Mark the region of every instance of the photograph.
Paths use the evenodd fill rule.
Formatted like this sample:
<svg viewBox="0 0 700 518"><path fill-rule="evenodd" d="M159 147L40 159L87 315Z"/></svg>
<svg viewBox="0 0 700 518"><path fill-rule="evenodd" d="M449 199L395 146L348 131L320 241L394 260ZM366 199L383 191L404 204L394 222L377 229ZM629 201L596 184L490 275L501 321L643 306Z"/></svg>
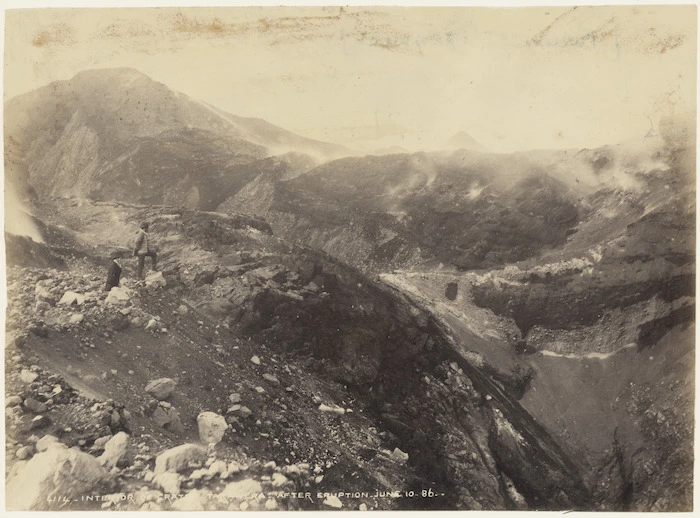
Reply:
<svg viewBox="0 0 700 518"><path fill-rule="evenodd" d="M697 5L375 5L103 5L30 4L4 6L4 266L5 512L426 511L692 512L694 495Z"/></svg>

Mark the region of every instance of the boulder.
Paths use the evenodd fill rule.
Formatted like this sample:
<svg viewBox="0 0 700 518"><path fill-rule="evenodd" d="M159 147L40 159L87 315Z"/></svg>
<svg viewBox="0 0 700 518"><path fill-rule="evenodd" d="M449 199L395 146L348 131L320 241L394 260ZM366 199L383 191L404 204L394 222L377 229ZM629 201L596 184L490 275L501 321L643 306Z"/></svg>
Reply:
<svg viewBox="0 0 700 518"><path fill-rule="evenodd" d="M183 511L204 511L206 503L211 500L210 493L200 490L191 490L188 494L181 498L178 498L171 506L170 510Z"/></svg>
<svg viewBox="0 0 700 518"><path fill-rule="evenodd" d="M119 461L125 456L130 440L128 435L124 432L119 432L106 443L104 447L104 452L98 459L101 465L109 470L116 466Z"/></svg>
<svg viewBox="0 0 700 518"><path fill-rule="evenodd" d="M63 294L57 305L67 305L69 306L75 304L79 306L85 303L85 295L71 291L68 291Z"/></svg>
<svg viewBox="0 0 700 518"><path fill-rule="evenodd" d="M41 402L33 398L26 398L24 402L24 407L28 410L34 413L39 414L43 413L47 411L47 407L46 403Z"/></svg>
<svg viewBox="0 0 700 518"><path fill-rule="evenodd" d="M154 397L159 400L165 400L171 397L177 384L172 378L160 378L159 379L151 380L146 386L145 390Z"/></svg>
<svg viewBox="0 0 700 518"><path fill-rule="evenodd" d="M153 483L157 486L163 489L166 494L175 495L179 494L180 490L180 478L178 473L172 472L163 472L155 475L153 479Z"/></svg>
<svg viewBox="0 0 700 518"><path fill-rule="evenodd" d="M179 412L173 407L167 403L161 402L155 409L153 417L158 426L163 427L168 426L177 431L182 429L182 424L180 420Z"/></svg>
<svg viewBox="0 0 700 518"><path fill-rule="evenodd" d="M126 288L115 286L110 291L105 300L105 303L115 305L125 305L129 302L130 298L130 292Z"/></svg>
<svg viewBox="0 0 700 518"><path fill-rule="evenodd" d="M156 457L154 473L157 474L168 472L178 472L187 468L189 463L202 463L206 460L207 454L206 448L200 445L188 443L166 450Z"/></svg>
<svg viewBox="0 0 700 518"><path fill-rule="evenodd" d="M25 383L31 383L35 381L38 377L38 374L27 369L22 369L20 376L21 381Z"/></svg>
<svg viewBox="0 0 700 518"><path fill-rule="evenodd" d="M50 510L51 504L47 496L58 496L62 499L66 498L71 499L89 492L97 485L106 479L107 473L96 459L90 455L82 452L76 448L71 449L58 447L54 445L44 452L37 454L30 460L12 477L8 481L6 488L6 505L8 510Z"/></svg>
<svg viewBox="0 0 700 518"><path fill-rule="evenodd" d="M275 376L271 374L265 373L264 375L263 373L263 378L268 381L276 385L278 385L281 383L280 382Z"/></svg>
<svg viewBox="0 0 700 518"><path fill-rule="evenodd" d="M272 476L272 486L276 488L279 488L283 486L289 482L289 479L283 474L278 472L274 472Z"/></svg>
<svg viewBox="0 0 700 518"><path fill-rule="evenodd" d="M220 494L219 496L226 499L233 499L244 500L255 496L262 492L262 485L257 481L253 479L245 479L238 481L229 483Z"/></svg>
<svg viewBox="0 0 700 518"><path fill-rule="evenodd" d="M213 412L201 412L197 418L200 440L206 444L219 443L222 439L228 427L228 425L224 417Z"/></svg>
<svg viewBox="0 0 700 518"><path fill-rule="evenodd" d="M46 435L40 439L36 442L36 448L38 452L45 452L50 448L59 447L68 448L63 443L59 442L55 436L50 435Z"/></svg>
<svg viewBox="0 0 700 518"><path fill-rule="evenodd" d="M162 271L155 271L147 274L145 281L146 287L154 287L156 288L161 287L165 287L167 284L167 282L163 275Z"/></svg>
<svg viewBox="0 0 700 518"><path fill-rule="evenodd" d="M105 449L106 444L112 439L112 435L106 435L95 440L93 444L93 449L96 450L101 450Z"/></svg>
<svg viewBox="0 0 700 518"><path fill-rule="evenodd" d="M22 398L19 396L10 396L6 398L5 405L7 407L14 407L20 405L22 402Z"/></svg>
<svg viewBox="0 0 700 518"><path fill-rule="evenodd" d="M51 309L51 305L48 303L44 301L37 301L35 305L35 312L38 313L42 313L50 309Z"/></svg>
<svg viewBox="0 0 700 518"><path fill-rule="evenodd" d="M339 509L343 507L342 503L338 497L334 495L329 495L323 502L324 505L331 508L335 509Z"/></svg>
<svg viewBox="0 0 700 518"><path fill-rule="evenodd" d="M158 321L154 319L150 319L145 327L146 330L154 330L158 329Z"/></svg>
<svg viewBox="0 0 700 518"><path fill-rule="evenodd" d="M45 302L51 305L55 305L56 301L55 297L49 290L45 288L41 288L38 292L37 290L35 297L37 301Z"/></svg>
<svg viewBox="0 0 700 518"><path fill-rule="evenodd" d="M409 457L409 455L401 450L397 447L396 447L391 454L391 457L395 460L399 462L404 463L408 461Z"/></svg>
<svg viewBox="0 0 700 518"><path fill-rule="evenodd" d="M33 455L35 451L33 446L29 445L30 446L24 446L19 448L15 453L15 457L19 460L27 460Z"/></svg>
<svg viewBox="0 0 700 518"><path fill-rule="evenodd" d="M80 313L76 313L70 316L69 323L72 324L79 324L83 322L85 318L84 314Z"/></svg>

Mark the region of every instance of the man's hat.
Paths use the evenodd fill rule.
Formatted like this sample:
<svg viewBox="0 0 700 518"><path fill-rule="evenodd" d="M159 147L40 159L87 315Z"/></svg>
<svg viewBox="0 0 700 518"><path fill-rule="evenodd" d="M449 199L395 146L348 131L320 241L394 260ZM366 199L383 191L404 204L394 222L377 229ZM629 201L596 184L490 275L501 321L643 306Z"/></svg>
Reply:
<svg viewBox="0 0 700 518"><path fill-rule="evenodd" d="M149 228L149 223L147 222L142 222L140 225L141 230L142 229L146 229Z"/></svg>

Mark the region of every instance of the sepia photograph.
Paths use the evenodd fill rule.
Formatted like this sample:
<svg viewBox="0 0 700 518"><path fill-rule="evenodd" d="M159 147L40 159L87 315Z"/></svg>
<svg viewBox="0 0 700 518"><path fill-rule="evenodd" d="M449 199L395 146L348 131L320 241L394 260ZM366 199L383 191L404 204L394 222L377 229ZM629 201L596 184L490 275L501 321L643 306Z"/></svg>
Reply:
<svg viewBox="0 0 700 518"><path fill-rule="evenodd" d="M589 511L692 512L694 489L697 5L537 6L184 6L4 7L4 331L5 475L4 511L163 511Z"/></svg>

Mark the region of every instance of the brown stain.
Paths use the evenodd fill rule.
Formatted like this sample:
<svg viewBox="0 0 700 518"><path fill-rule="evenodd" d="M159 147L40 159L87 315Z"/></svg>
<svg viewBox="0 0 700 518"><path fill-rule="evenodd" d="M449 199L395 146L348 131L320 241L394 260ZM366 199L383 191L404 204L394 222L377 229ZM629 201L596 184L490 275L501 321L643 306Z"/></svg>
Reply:
<svg viewBox="0 0 700 518"><path fill-rule="evenodd" d="M530 45L539 45L547 34L552 28L552 27L562 19L567 16L574 12L578 8L575 5L573 8L560 15L554 20L546 27L535 36L527 42Z"/></svg>
<svg viewBox="0 0 700 518"><path fill-rule="evenodd" d="M564 46L582 46L588 43L596 44L604 41L614 36L616 31L616 19L613 17L600 27L580 37L570 39L563 43Z"/></svg>
<svg viewBox="0 0 700 518"><path fill-rule="evenodd" d="M665 37L659 38L655 41L651 43L647 46L647 52L652 53L664 54L668 51L672 50L680 46L684 43L685 39L684 35L674 35L672 34Z"/></svg>
<svg viewBox="0 0 700 518"><path fill-rule="evenodd" d="M172 26L173 30L177 32L194 35L227 36L255 32L266 34L274 32L281 33L307 32L312 33L321 28L341 20L345 10L341 8L338 15L289 17L271 18L261 18L253 23L225 23L220 18L202 19L187 16L181 13L177 14Z"/></svg>
<svg viewBox="0 0 700 518"><path fill-rule="evenodd" d="M73 29L69 25L63 24L55 24L37 33L32 40L32 45L39 48L56 45L63 45L73 43Z"/></svg>

